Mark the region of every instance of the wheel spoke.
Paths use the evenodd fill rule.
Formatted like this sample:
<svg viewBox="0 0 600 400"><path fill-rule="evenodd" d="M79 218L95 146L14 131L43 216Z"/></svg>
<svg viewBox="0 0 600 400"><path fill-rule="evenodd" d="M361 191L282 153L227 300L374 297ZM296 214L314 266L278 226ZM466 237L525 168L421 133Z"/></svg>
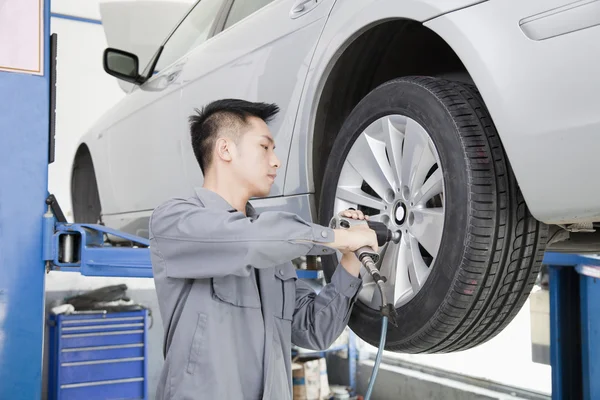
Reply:
<svg viewBox="0 0 600 400"><path fill-rule="evenodd" d="M377 140L364 133L359 136L348 156L347 161L362 177L368 184L382 199L386 199L386 193L393 188L393 174L392 169L389 164L385 152L385 143Z"/></svg>
<svg viewBox="0 0 600 400"><path fill-rule="evenodd" d="M443 189L442 171L438 168L427 180L423 185L414 195L413 200L415 205L423 205L433 197L437 195L442 193Z"/></svg>
<svg viewBox="0 0 600 400"><path fill-rule="evenodd" d="M389 220L389 216L388 218L387 214L381 213L379 214L369 216L369 220L371 221L380 222L387 224L388 224Z"/></svg>
<svg viewBox="0 0 600 400"><path fill-rule="evenodd" d="M395 184L399 187L401 180L401 149L404 138L404 134L396 128L396 124L400 123L405 126L406 124L406 118L389 116L381 119L382 127L385 138L386 149L393 172Z"/></svg>
<svg viewBox="0 0 600 400"><path fill-rule="evenodd" d="M403 302L403 300L412 295L413 291L408 273L409 267L412 262L411 251L405 238L403 237L398 245L397 258L394 263L395 267L395 273L393 278L394 286L394 304L397 306Z"/></svg>
<svg viewBox="0 0 600 400"><path fill-rule="evenodd" d="M377 301L375 300L380 298L380 295L378 294L379 290L375 282L371 280L371 282L363 283L362 288L358 296L363 303L373 308L378 308L381 303L379 300L379 305L374 303ZM371 276L368 273L366 274Z"/></svg>
<svg viewBox="0 0 600 400"><path fill-rule="evenodd" d="M433 208L413 209L412 212L414 219L412 225L410 223L411 220L409 216L409 231L427 251L433 258L437 255L443 231L444 217L444 213L443 208L439 207L437 208Z"/></svg>
<svg viewBox="0 0 600 400"><path fill-rule="evenodd" d="M343 186L339 186L337 190L337 198L348 202L353 204L357 206L364 206L376 209L382 211L385 209L385 205L383 201L362 191L359 187Z"/></svg>
<svg viewBox="0 0 600 400"><path fill-rule="evenodd" d="M394 288L391 283L395 272L398 254L398 244L391 242L383 246L380 250L381 261L379 267L380 273L388 280L384 285L384 291L388 301L393 298ZM379 307L382 305L381 295L377 287L372 295L372 306Z"/></svg>
<svg viewBox="0 0 600 400"><path fill-rule="evenodd" d="M406 127L405 140L403 152L401 169L402 175L402 185L406 186L410 189L410 193L414 193L423 182L425 177L430 169L436 162L435 158L429 146L429 140L426 132L420 125L413 120L408 120Z"/></svg>
<svg viewBox="0 0 600 400"><path fill-rule="evenodd" d="M412 235L409 239L410 245L411 261L408 267L408 272L413 290L413 293L416 294L423 285L429 274L430 270L423 259L423 258L419 249L417 241Z"/></svg>
<svg viewBox="0 0 600 400"><path fill-rule="evenodd" d="M386 277L388 282L392 281L393 278L396 271L396 267L398 259L399 244L393 242L389 242L382 247L380 254L381 260L379 269L382 275Z"/></svg>

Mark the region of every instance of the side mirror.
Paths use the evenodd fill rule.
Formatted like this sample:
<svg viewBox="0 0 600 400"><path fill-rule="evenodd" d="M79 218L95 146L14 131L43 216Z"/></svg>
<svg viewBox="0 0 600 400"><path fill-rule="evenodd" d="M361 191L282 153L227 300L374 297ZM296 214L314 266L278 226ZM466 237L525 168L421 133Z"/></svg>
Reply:
<svg viewBox="0 0 600 400"><path fill-rule="evenodd" d="M121 50L112 48L108 48L104 50L103 59L103 66L106 73L124 81L136 84L142 83L143 79L139 74L139 61L137 55Z"/></svg>

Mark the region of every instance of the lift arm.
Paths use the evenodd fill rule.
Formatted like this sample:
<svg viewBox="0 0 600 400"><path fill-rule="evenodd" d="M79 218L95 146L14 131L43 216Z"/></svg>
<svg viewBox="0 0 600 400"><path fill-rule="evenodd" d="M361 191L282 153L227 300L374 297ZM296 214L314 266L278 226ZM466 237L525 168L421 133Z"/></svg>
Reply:
<svg viewBox="0 0 600 400"><path fill-rule="evenodd" d="M68 224L53 195L49 195L46 201L48 208L43 217L43 258L46 264L46 271L54 270L78 272L86 276L136 277L153 277L152 272L148 239L118 231L96 224ZM105 235L111 235L126 240L124 245L115 246L105 241Z"/></svg>

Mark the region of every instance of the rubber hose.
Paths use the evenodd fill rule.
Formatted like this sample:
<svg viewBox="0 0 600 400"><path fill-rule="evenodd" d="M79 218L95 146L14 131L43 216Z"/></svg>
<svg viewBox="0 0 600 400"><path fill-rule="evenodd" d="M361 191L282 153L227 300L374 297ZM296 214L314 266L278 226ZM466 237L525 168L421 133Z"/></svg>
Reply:
<svg viewBox="0 0 600 400"><path fill-rule="evenodd" d="M371 395L377 375L383 352L385 346L388 321L388 319L385 315L382 320L382 326L381 331L380 342L378 351L373 369L365 398L365 400L370 400Z"/></svg>

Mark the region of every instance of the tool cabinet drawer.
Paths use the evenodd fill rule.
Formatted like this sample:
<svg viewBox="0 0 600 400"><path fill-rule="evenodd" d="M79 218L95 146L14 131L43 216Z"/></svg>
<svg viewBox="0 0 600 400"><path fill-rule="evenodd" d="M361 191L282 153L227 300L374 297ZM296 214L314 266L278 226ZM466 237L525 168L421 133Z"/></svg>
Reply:
<svg viewBox="0 0 600 400"><path fill-rule="evenodd" d="M63 348L60 354L60 362L64 363L73 362L104 360L119 358L143 357L145 349L144 343L140 341L139 343L128 344L95 346L68 348Z"/></svg>
<svg viewBox="0 0 600 400"><path fill-rule="evenodd" d="M50 315L48 319L49 329L49 353L48 398L52 400L77 398L86 400L115 398L122 399L147 399L147 310L141 310L123 312L88 312L63 315Z"/></svg>
<svg viewBox="0 0 600 400"><path fill-rule="evenodd" d="M140 393L145 393L144 381L141 377L136 379L127 379L111 381L90 382L79 384L65 385L60 394L60 400L95 400L118 399L126 399L147 398L140 396Z"/></svg>

